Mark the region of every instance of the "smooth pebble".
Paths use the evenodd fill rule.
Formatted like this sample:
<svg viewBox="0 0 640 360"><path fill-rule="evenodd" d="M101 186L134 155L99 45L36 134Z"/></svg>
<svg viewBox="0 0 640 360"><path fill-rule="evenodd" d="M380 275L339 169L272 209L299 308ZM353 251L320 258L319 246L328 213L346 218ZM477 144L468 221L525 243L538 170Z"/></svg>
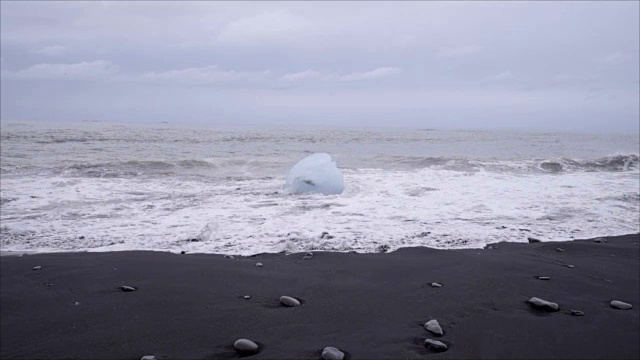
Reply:
<svg viewBox="0 0 640 360"><path fill-rule="evenodd" d="M41 266L35 266L31 269L35 270L39 270L43 267Z"/></svg>
<svg viewBox="0 0 640 360"><path fill-rule="evenodd" d="M558 311L560 306L556 303L551 302L535 297L533 297L528 300L528 303L535 307L543 310L552 311Z"/></svg>
<svg viewBox="0 0 640 360"><path fill-rule="evenodd" d="M618 300L614 300L610 302L611 307L618 309L627 310L632 308L632 305L628 303L623 302Z"/></svg>
<svg viewBox="0 0 640 360"><path fill-rule="evenodd" d="M537 276L536 278L540 280L550 280L550 277L544 276Z"/></svg>
<svg viewBox="0 0 640 360"><path fill-rule="evenodd" d="M433 282L429 285L432 287L442 287L443 285L439 283L435 282Z"/></svg>
<svg viewBox="0 0 640 360"><path fill-rule="evenodd" d="M156 360L156 357L153 355L147 355L143 356L140 360Z"/></svg>
<svg viewBox="0 0 640 360"><path fill-rule="evenodd" d="M322 359L325 360L343 360L345 355L344 352L343 352L338 349L334 347L325 347L322 352Z"/></svg>
<svg viewBox="0 0 640 360"><path fill-rule="evenodd" d="M299 306L301 305L299 301L296 299L292 297L288 296L281 296L280 299L280 303L285 306L290 307L294 307Z"/></svg>
<svg viewBox="0 0 640 360"><path fill-rule="evenodd" d="M235 341L233 345L236 351L241 352L248 353L246 352L254 353L258 351L258 345L254 342L250 340L246 339L239 339Z"/></svg>
<svg viewBox="0 0 640 360"><path fill-rule="evenodd" d="M573 265L567 264L569 265L564 265L568 268L575 268L575 266Z"/></svg>
<svg viewBox="0 0 640 360"><path fill-rule="evenodd" d="M263 264L259 262L254 265L257 267L263 267Z"/></svg>
<svg viewBox="0 0 640 360"><path fill-rule="evenodd" d="M242 298L247 299L251 299L251 296L250 295L246 295Z"/></svg>
<svg viewBox="0 0 640 360"><path fill-rule="evenodd" d="M438 321L434 319L432 319L425 323L424 326L427 330L437 335L441 336L443 335L443 331Z"/></svg>
<svg viewBox="0 0 640 360"><path fill-rule="evenodd" d="M586 314L582 311L578 310L570 310L571 315L576 316L583 316Z"/></svg>
<svg viewBox="0 0 640 360"><path fill-rule="evenodd" d="M122 291L126 292L130 292L138 290L136 288L131 286L127 286L125 285L126 286L121 286Z"/></svg>
<svg viewBox="0 0 640 360"><path fill-rule="evenodd" d="M433 349L439 351L446 351L449 347L445 344L443 342L431 339L426 339L425 342L425 346Z"/></svg>

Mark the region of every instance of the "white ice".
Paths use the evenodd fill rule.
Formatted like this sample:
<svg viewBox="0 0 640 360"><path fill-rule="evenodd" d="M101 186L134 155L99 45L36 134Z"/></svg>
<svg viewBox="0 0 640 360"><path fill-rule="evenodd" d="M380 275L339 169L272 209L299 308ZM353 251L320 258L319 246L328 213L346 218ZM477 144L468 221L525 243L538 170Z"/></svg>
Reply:
<svg viewBox="0 0 640 360"><path fill-rule="evenodd" d="M285 193L295 194L321 193L325 195L339 194L344 191L344 182L342 172L337 167L331 156L325 153L316 153L306 157L293 166L289 172L284 187Z"/></svg>

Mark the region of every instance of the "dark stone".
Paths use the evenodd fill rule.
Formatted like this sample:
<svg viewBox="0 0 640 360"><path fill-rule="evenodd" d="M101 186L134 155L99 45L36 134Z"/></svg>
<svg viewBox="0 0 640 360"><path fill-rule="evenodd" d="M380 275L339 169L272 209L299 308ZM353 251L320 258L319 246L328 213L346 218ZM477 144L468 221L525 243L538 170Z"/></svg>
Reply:
<svg viewBox="0 0 640 360"><path fill-rule="evenodd" d="M574 316L584 316L585 314L584 312L577 310L570 310L570 314Z"/></svg>
<svg viewBox="0 0 640 360"><path fill-rule="evenodd" d="M246 339L239 339L235 341L233 345L236 351L242 354L250 354L257 353L259 349L258 345L254 342L250 340Z"/></svg>
<svg viewBox="0 0 640 360"><path fill-rule="evenodd" d="M536 297L533 297L526 302L528 303L535 308L542 310L549 311L557 311L560 309L557 303L550 302Z"/></svg>
<svg viewBox="0 0 640 360"><path fill-rule="evenodd" d="M85 236L80 236L79 238L80 240L84 240L85 238Z"/></svg>
<svg viewBox="0 0 640 360"><path fill-rule="evenodd" d="M431 339L426 339L425 342L425 346L430 348L436 351L441 352L446 351L449 347L445 344L443 342Z"/></svg>
<svg viewBox="0 0 640 360"><path fill-rule="evenodd" d="M632 309L633 306L631 304L627 303L618 300L614 300L610 302L610 306L617 309L626 310Z"/></svg>
<svg viewBox="0 0 640 360"><path fill-rule="evenodd" d="M379 245L376 249L376 251L380 253L384 253L388 252L390 248L389 245L385 244L381 245Z"/></svg>
<svg viewBox="0 0 640 360"><path fill-rule="evenodd" d="M181 251L181 254L186 254L186 251Z"/></svg>
<svg viewBox="0 0 640 360"><path fill-rule="evenodd" d="M542 241L536 238L530 237L528 237L528 242L531 243L538 243Z"/></svg>

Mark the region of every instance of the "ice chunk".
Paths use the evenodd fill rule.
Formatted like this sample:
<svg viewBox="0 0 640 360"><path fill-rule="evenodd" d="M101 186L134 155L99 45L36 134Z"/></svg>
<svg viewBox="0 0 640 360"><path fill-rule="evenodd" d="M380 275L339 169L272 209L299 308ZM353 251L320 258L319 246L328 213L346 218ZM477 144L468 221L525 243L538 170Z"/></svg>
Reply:
<svg viewBox="0 0 640 360"><path fill-rule="evenodd" d="M315 153L299 161L289 172L284 187L284 191L289 194L312 193L321 193L325 195L336 194L342 193L344 189L344 184L342 172L337 167L331 156L325 153Z"/></svg>

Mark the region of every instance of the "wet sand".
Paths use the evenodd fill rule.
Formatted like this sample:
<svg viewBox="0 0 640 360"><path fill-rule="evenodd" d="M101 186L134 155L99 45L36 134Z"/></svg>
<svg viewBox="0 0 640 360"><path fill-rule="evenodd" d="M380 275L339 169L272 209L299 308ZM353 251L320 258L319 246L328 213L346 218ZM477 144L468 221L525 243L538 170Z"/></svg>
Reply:
<svg viewBox="0 0 640 360"><path fill-rule="evenodd" d="M155 355L157 359L211 359L239 357L231 346L237 338L248 338L260 344L260 352L251 359L318 359L325 346L340 348L352 359L630 359L640 357L640 234L606 238L605 244L588 240L526 244L500 243L483 250L437 250L426 248L407 248L384 254L368 254L315 252L311 259L303 260L304 254L267 254L229 259L219 255L142 252L80 253L45 254L1 257L0 358L140 359L143 355ZM533 296L557 303L561 311L547 312L534 309L525 302ZM426 337L441 341L450 346L446 352L435 353L423 345ZM437 319L445 332L441 338L430 333L422 326L430 319ZM298 298L303 305L289 309L278 304L282 294ZM634 305L629 311L611 308L610 300L620 300ZM136 286L136 292L122 292L122 285ZM571 309L583 311L585 316L571 316ZM431 281L443 284L440 288L430 286ZM548 276L551 280L539 280L534 276Z"/></svg>

